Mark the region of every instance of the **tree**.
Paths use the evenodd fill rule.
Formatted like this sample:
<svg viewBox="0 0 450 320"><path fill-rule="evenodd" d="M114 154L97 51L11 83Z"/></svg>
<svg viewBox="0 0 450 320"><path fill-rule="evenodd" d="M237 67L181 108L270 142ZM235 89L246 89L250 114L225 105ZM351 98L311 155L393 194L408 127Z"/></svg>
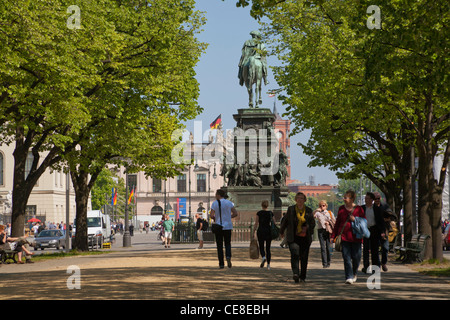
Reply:
<svg viewBox="0 0 450 320"><path fill-rule="evenodd" d="M143 171L148 175L159 178L177 175L183 165L174 163L171 158L173 148L176 142L171 139L173 130L181 127L181 122L195 117L202 109L197 105L198 87L193 70L205 45L198 42L195 37L202 23L201 16L193 11L194 1L174 1L155 1L159 7L150 6L146 3L130 7L124 15L123 6L111 6L109 10L113 13L111 21L121 32L124 38L121 44L123 49L110 56L108 68L113 80L104 82L95 95L103 103L100 110L94 103L90 113L93 119L103 119L91 126L89 122L83 139L79 141L79 148L71 151L64 158L69 166L77 201L77 231L74 243L74 247L80 250L87 250L87 231L86 216L89 194L98 176L108 163L126 167L127 172ZM114 75L120 75L120 81L114 81ZM131 25L124 24L127 20Z"/></svg>
<svg viewBox="0 0 450 320"><path fill-rule="evenodd" d="M107 58L108 52L114 52L117 45L109 26L98 12L104 12L103 2L90 3L83 8L83 29L74 32L65 26L68 15L66 1L56 1L50 2L21 0L23 1L0 1L0 53L2 57L0 64L0 118L1 142L6 144L15 143L12 219L12 235L18 236L23 234L25 208L32 189L44 171L59 162L63 154L78 144L68 136L78 133L89 117L85 109L85 103L94 92L101 77L98 72L99 68ZM31 156L31 165L27 165L27 159Z"/></svg>
<svg viewBox="0 0 450 320"><path fill-rule="evenodd" d="M81 28L69 28L66 24L68 18L66 1L38 2L24 0L16 2L0 1L0 36L2 60L0 64L0 123L3 143L16 143L14 154L15 161L12 217L13 235L22 235L25 207L30 193L37 180L48 167L60 166L61 159L70 159L76 147L86 143L97 127L107 120L117 119L127 112L127 106L145 101L145 107L153 106L169 116L185 119L197 113L200 109L195 101L198 96L198 86L193 68L205 46L197 41L194 36L204 19L193 9L194 1L169 1L155 0L138 3L119 3L115 1L84 1L79 4L82 19ZM33 161L25 177L26 162L30 149L33 156ZM86 181L84 175L80 181Z"/></svg>
<svg viewBox="0 0 450 320"><path fill-rule="evenodd" d="M268 17L270 22L262 24L267 38L272 40L273 52L282 61L282 65L274 68L276 81L285 89L286 95L281 98L287 106L287 113L296 125L295 133L305 129L312 129L311 138L305 150L316 157L312 164L331 165L347 174L347 178L358 173L365 173L387 196L393 195L396 206L404 200L400 197L410 194L411 178L411 150L415 147L419 160L419 218L421 231L432 235L432 250L428 250L428 257L442 259L439 230L440 208L444 178L450 152L450 113L446 66L448 62L447 32L444 26L448 24L448 3L444 1L416 1L412 5L404 1L379 1L377 5L381 11L380 29L368 29L367 24L367 9L372 3L365 1L290 1L254 0L252 4L252 15L257 18ZM434 157L440 152L445 156L439 180L434 178L433 171ZM239 5L249 5L248 1L240 0Z"/></svg>
<svg viewBox="0 0 450 320"><path fill-rule="evenodd" d="M111 203L110 195L112 195L112 188L118 188L118 183L114 180L114 176L112 172L108 168L104 168L100 173L92 189L91 194L91 202L93 210L99 210L103 206Z"/></svg>

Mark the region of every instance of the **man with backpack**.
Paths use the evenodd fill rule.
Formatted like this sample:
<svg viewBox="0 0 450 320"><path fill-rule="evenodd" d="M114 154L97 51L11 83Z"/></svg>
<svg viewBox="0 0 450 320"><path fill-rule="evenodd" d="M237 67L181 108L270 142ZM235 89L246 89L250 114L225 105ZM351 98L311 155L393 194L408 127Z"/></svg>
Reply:
<svg viewBox="0 0 450 320"><path fill-rule="evenodd" d="M203 231L206 231L208 227L208 222L204 219L202 218L201 213L196 213L195 218L196 216L197 221L196 223L197 235L199 242L199 247L196 249L202 249L203 247Z"/></svg>

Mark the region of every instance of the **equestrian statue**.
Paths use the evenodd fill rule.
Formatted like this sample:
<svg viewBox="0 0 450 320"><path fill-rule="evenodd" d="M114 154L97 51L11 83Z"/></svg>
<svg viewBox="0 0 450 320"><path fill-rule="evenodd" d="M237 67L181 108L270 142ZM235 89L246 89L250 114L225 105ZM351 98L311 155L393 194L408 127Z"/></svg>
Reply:
<svg viewBox="0 0 450 320"><path fill-rule="evenodd" d="M265 46L261 41L261 35L259 31L252 31L250 34L253 38L244 42L242 53L239 63L239 69L238 73L239 83L242 87L245 82L249 96L249 107L252 108L254 107L258 108L258 104L262 104L261 91L261 87L263 79L266 86L268 84L267 77L267 69L266 50ZM255 84L255 104L253 104L253 84Z"/></svg>

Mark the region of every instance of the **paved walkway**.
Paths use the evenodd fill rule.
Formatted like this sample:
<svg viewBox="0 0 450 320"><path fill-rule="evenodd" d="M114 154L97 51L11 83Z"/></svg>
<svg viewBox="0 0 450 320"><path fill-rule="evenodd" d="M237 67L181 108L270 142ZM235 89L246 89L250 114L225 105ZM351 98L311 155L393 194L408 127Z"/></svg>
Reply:
<svg viewBox="0 0 450 320"><path fill-rule="evenodd" d="M204 249L196 251L197 244L173 244L171 249L165 249L156 239L155 234L138 234L132 238L132 248L122 248L122 239L119 235L109 254L54 259L23 265L1 265L0 270L0 299L30 299L57 300L77 299L82 300L103 299L112 300L133 299L172 300L176 299L199 300L255 300L356 299L392 299L397 300L450 299L450 278L435 278L423 275L413 270L407 265L389 263L389 271L380 273L380 289L369 289L367 283L370 276L359 272L357 282L352 285L345 284L342 258L340 253L334 254L330 269L322 269L318 242L314 242L311 248L306 283L295 284L292 279L289 250L280 248L279 242L273 242L271 270L259 268L260 260L250 260L248 252L248 243L233 243L233 268L219 269L214 244L206 244ZM68 285L77 283L72 281L73 274L67 272L69 266L78 266L80 273L80 289L69 289Z"/></svg>

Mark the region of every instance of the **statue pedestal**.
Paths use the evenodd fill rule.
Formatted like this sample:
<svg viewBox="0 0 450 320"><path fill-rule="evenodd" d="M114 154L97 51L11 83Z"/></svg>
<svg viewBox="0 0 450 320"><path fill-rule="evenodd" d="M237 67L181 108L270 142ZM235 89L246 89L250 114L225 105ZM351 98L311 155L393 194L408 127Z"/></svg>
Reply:
<svg viewBox="0 0 450 320"><path fill-rule="evenodd" d="M269 202L269 206L268 210L273 211L276 221L280 221L282 214L286 212L287 208L290 204L288 197L289 191L287 187L278 187L264 186L261 188L242 186L221 187L228 195L228 200L232 201L235 205L235 207L239 214L238 221L251 221L252 217L255 222L256 213L262 209L261 205L262 201L266 200Z"/></svg>
<svg viewBox="0 0 450 320"><path fill-rule="evenodd" d="M266 199L269 203L269 208L275 215L276 221L280 220L290 203L288 199L289 190L285 185L285 176L280 169L281 155L277 148L278 142L273 129L273 123L276 117L269 108L248 108L244 109L238 109L238 113L233 116L237 123L234 138L234 162L230 164L225 176L227 185L222 188L234 204L239 214L238 221L250 221L256 217L256 213L262 209L261 204Z"/></svg>

